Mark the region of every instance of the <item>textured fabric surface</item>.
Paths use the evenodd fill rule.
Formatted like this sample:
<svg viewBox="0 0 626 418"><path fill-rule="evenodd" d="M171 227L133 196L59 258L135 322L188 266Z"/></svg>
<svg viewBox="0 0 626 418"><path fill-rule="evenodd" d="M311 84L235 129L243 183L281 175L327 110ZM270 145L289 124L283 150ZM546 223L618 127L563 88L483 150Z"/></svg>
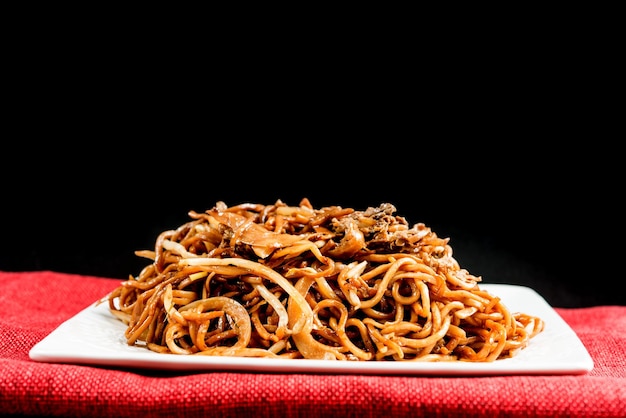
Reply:
<svg viewBox="0 0 626 418"><path fill-rule="evenodd" d="M31 361L28 355L30 349L60 324L105 295L120 283L115 280L45 271L32 272L0 272L0 307L0 410L5 415L120 417L142 416L185 417L213 416L300 417L324 415L340 417L440 417L626 417L626 306L601 306L577 309L556 308L557 313L573 328L594 359L594 368L586 375L540 376L442 377L210 372L181 373L115 369L66 364L50 364Z"/></svg>

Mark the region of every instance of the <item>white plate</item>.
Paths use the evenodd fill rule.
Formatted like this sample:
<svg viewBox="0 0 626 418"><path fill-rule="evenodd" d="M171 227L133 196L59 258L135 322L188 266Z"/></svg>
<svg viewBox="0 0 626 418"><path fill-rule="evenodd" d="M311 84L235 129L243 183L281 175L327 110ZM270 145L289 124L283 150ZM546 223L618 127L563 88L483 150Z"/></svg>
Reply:
<svg viewBox="0 0 626 418"><path fill-rule="evenodd" d="M106 303L90 306L65 322L31 349L29 355L32 360L41 362L64 363L130 368L188 371L228 370L233 371L299 373L341 373L404 375L503 375L528 374L585 374L593 368L593 361L578 337L569 326L538 293L527 287L510 285L481 283L481 288L500 298L511 312L517 311L541 317L545 322L545 330L532 339L527 347L519 352L516 356L488 363L454 362L334 361L326 360L219 357L167 354L159 354L142 347L128 346L124 337L125 325L111 315Z"/></svg>

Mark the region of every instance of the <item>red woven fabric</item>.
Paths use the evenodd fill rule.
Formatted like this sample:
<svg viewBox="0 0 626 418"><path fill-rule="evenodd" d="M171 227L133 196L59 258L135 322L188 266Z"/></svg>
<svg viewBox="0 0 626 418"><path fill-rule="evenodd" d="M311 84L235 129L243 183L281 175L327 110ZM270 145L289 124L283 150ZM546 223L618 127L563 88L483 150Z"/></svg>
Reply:
<svg viewBox="0 0 626 418"><path fill-rule="evenodd" d="M626 417L626 306L601 306L590 308L556 310L578 335L594 359L594 369L586 375L537 376L447 377L238 373L221 372L179 373L126 370L64 364L50 364L31 361L28 355L30 348L63 322L105 295L119 284L117 280L43 271L39 272L0 272L0 307L0 411L4 414L78 417L197 416L234 417L244 415L259 417L296 417L324 415L340 417L431 417L448 416L471 417Z"/></svg>

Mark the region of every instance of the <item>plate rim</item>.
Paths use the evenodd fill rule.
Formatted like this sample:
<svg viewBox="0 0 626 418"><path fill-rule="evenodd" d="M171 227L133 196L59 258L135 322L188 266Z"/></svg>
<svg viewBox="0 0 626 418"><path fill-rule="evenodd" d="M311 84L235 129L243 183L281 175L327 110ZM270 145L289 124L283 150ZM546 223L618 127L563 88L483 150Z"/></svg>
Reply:
<svg viewBox="0 0 626 418"><path fill-rule="evenodd" d="M593 369L594 363L586 348L575 332L545 300L538 292L528 286L496 283L479 283L480 288L500 298L511 312L520 311L541 317L545 323L545 330L533 338L527 347L513 357L489 362L448 361L438 362L408 361L342 361L303 359L283 359L167 354L152 352L141 346L128 346L123 336L125 325L111 314L106 303L95 302L62 323L29 350L29 358L35 362L76 364L126 369L144 369L187 372L226 371L250 372L293 373L356 374L446 376L523 375L544 374L585 374ZM556 344L570 353L569 357L560 354L550 358L551 350L543 360L524 362L524 357L528 357L543 344ZM105 324L112 329L92 327L86 335L78 336L76 330L86 324ZM507 300L505 296L514 292L523 300L516 305L512 299ZM518 308L525 303L535 311L531 312ZM116 335L120 334L116 342L102 336ZM85 342L90 346L89 350L84 349ZM548 340L551 334L556 341Z"/></svg>

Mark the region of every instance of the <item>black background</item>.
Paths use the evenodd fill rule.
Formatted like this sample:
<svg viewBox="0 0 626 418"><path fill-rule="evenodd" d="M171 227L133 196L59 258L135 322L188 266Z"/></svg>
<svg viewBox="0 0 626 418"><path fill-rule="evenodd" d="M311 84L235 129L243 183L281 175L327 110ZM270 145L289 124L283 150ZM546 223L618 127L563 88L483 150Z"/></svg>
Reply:
<svg viewBox="0 0 626 418"><path fill-rule="evenodd" d="M208 61L204 53L184 55L169 49L176 56L142 56L142 44L122 52L96 43L77 47L75 33L64 44L38 37L26 48L17 45L5 78L2 146L0 150L0 222L0 271L52 270L123 280L138 273L145 264L133 251L153 248L157 234L188 221L187 212L208 210L221 200L230 206L245 202L271 204L279 199L293 206L306 196L315 207L335 205L361 210L389 202L412 224L422 221L441 237L447 237L461 266L488 283L509 283L532 286L554 306L571 307L626 303L624 256L622 114L618 105L623 95L622 66L610 43L578 28L574 32L530 41L525 31L500 39L489 32L482 42L460 39L416 58L413 45L408 52L381 41L354 43L359 52L339 51L327 57L312 57L304 51L267 58L265 45L243 45L245 52L227 47Z"/></svg>
<svg viewBox="0 0 626 418"><path fill-rule="evenodd" d="M4 152L2 214L3 229L0 258L0 271L52 270L121 280L138 273L147 262L133 255L136 249L152 249L158 233L188 221L188 210L204 211L220 200L230 206L245 202L271 204L279 199L292 206L306 196L315 207L335 205L362 210L388 201L412 224L422 221L441 237L447 237L461 266L488 283L510 283L534 287L552 306L569 307L624 303L622 190L616 151L605 147L561 145L551 140L506 142L451 139L440 135L404 134L399 131L381 129L375 132L363 130L353 137L333 139L295 134L273 137L269 134L241 137L237 134L195 135L191 132L171 130L147 141L112 139L80 143L48 142L34 146L27 142Z"/></svg>
<svg viewBox="0 0 626 418"><path fill-rule="evenodd" d="M475 29L466 35L422 29L421 36L397 36L403 31L359 33L359 38L340 37L320 46L287 37L244 37L230 44L222 37L203 49L166 39L126 36L116 43L108 30L94 37L58 27L48 32L23 30L8 41L3 90L3 126L0 153L1 202L0 269L10 271L51 270L125 279L145 265L132 252L153 247L157 234L187 221L188 210L203 211L222 199L229 205L247 202L270 204L279 199L294 206L305 196L317 207L333 205L363 209L388 201L411 223L424 222L440 236L449 237L459 264L485 281L530 285L557 307L626 303L624 279L623 154L619 143L623 137L623 73L616 26L583 19L561 19L559 24L539 18L522 27L510 22Z"/></svg>

